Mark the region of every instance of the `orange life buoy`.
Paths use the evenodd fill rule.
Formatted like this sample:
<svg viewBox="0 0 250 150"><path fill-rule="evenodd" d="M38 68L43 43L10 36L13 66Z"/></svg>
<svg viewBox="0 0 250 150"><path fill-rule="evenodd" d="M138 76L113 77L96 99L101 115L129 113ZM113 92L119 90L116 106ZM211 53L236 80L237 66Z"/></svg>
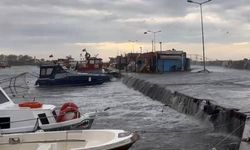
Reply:
<svg viewBox="0 0 250 150"><path fill-rule="evenodd" d="M57 122L62 122L78 118L80 117L80 114L77 108L73 107L68 107L66 108L61 111L60 112L58 117L57 118ZM67 114L68 113L72 113L75 115L71 116L70 115L70 119Z"/></svg>
<svg viewBox="0 0 250 150"><path fill-rule="evenodd" d="M60 111L62 111L68 107L73 107L77 109L78 111L78 106L74 103L70 102L66 102L68 103L65 103L61 106Z"/></svg>
<svg viewBox="0 0 250 150"><path fill-rule="evenodd" d="M39 102L22 102L24 103L19 103L19 107L23 107L36 108L41 108L43 104Z"/></svg>

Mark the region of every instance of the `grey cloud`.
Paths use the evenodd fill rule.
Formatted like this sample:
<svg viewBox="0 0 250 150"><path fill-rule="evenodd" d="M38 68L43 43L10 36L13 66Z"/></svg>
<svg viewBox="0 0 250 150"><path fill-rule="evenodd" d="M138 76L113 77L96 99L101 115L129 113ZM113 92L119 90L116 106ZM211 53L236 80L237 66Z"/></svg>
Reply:
<svg viewBox="0 0 250 150"><path fill-rule="evenodd" d="M182 21L187 14L195 14L199 15L199 11L198 6L187 3L186 0L16 0L0 0L0 7L0 34L5 36L0 39L0 44L6 46L11 46L15 43L14 48L20 46L26 47L45 44L50 45L56 44L61 45L66 43L87 42L125 42L130 39L136 39L140 41L148 42L150 37L143 35L143 31L160 29L165 31L158 36L159 40L170 42L200 42L200 22L199 17L193 22ZM219 42L224 43L238 41L250 41L249 39L247 26L250 24L248 15L250 10L245 7L250 6L250 0L214 0L204 7L204 16L210 13L217 14L227 24L221 24L217 22L209 22L205 21L205 26L206 40L210 42ZM180 18L176 21L159 23L153 22L156 17L175 18ZM132 22L126 22L125 20L135 19L146 18L144 19ZM153 20L148 23L147 20Z"/></svg>

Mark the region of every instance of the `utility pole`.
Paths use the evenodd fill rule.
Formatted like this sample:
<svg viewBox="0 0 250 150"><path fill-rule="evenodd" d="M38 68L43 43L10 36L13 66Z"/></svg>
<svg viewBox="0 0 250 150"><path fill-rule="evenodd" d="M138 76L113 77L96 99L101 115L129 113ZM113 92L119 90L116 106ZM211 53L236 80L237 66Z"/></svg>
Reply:
<svg viewBox="0 0 250 150"><path fill-rule="evenodd" d="M156 33L163 32L160 30L156 31L152 31L148 30L149 31L144 32L144 34L152 33L153 35L152 48L152 52L155 52L156 51L156 47L155 42L156 44Z"/></svg>
<svg viewBox="0 0 250 150"><path fill-rule="evenodd" d="M140 47L140 52L142 55L142 47Z"/></svg>
<svg viewBox="0 0 250 150"><path fill-rule="evenodd" d="M154 41L152 39L152 52L154 52Z"/></svg>
<svg viewBox="0 0 250 150"><path fill-rule="evenodd" d="M204 32L203 17L203 12L202 5L207 3L213 0L209 0L202 2L196 2L192 0L187 0L187 2L195 4L198 4L200 7L201 21L201 28L202 32L201 30L202 34L201 32L202 36L202 41L203 55L203 70L204 72L208 72L208 70L206 70L206 64L205 60L206 62L205 57L205 47Z"/></svg>
<svg viewBox="0 0 250 150"><path fill-rule="evenodd" d="M160 46L160 51L162 51L162 42L159 42Z"/></svg>
<svg viewBox="0 0 250 150"><path fill-rule="evenodd" d="M137 41L138 43L138 40L129 40L127 41L131 42L132 46L132 50L131 53L134 53L134 45Z"/></svg>

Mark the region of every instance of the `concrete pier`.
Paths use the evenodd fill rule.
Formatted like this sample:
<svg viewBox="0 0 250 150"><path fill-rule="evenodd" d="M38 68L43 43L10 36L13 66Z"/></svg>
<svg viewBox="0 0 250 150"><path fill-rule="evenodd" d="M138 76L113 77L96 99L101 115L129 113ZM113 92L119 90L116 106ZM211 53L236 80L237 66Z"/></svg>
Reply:
<svg viewBox="0 0 250 150"><path fill-rule="evenodd" d="M124 74L123 83L130 87L131 87L156 100L160 101L166 105L178 111L195 117L204 120L209 120L213 125L215 132L220 132L239 137L239 139L245 139L250 137L249 123L248 116L250 112L250 72L248 71L233 70L216 67L207 68L212 72L207 74L201 73L197 73L199 66L191 72L186 72L182 73L180 72L164 74ZM246 142L241 142L240 150L250 149L250 145Z"/></svg>

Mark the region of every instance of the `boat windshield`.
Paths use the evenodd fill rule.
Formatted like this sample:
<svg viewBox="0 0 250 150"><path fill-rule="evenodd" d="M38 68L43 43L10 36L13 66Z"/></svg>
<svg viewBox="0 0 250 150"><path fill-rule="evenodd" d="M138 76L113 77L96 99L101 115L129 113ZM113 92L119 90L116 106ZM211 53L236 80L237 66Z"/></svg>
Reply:
<svg viewBox="0 0 250 150"><path fill-rule="evenodd" d="M48 76L52 74L53 68L42 68L41 71L41 76Z"/></svg>
<svg viewBox="0 0 250 150"><path fill-rule="evenodd" d="M0 104L2 104L6 102L9 102L8 98L7 98L4 94L0 89Z"/></svg>

